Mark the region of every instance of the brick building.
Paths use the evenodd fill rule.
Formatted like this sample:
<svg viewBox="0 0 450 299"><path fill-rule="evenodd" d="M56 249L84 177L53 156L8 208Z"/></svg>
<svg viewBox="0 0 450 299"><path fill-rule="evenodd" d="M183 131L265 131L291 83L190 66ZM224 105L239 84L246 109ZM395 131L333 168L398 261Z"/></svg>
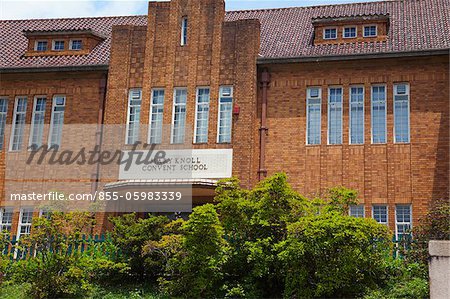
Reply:
<svg viewBox="0 0 450 299"><path fill-rule="evenodd" d="M173 0L169 2L150 2L148 16L0 21L0 32L3 48L0 63L0 125L11 124L13 132L21 123L34 125L36 117L41 111L42 122L50 127L36 137L58 143L55 127L70 124L127 125L121 137L125 146L140 140L158 145L187 144L199 155L220 155L219 162L230 163L229 174L205 172L189 180L166 179L163 184L187 184L192 186L194 204L211 201L216 180L231 175L238 177L244 187L252 187L262 178L280 171L286 172L293 187L304 195L311 196L323 193L327 188L340 185L359 190L360 205L351 208L351 215L370 217L388 225L399 235L426 212L431 200L449 197L449 88L450 4L448 0L401 0L291 8L225 12L223 0ZM3 208L0 215L2 227L26 234L31 217L39 215L31 210ZM111 181L97 180L94 189L115 190L150 189L162 180L127 180L120 177ZM13 136L4 140L2 158L24 149L21 137Z"/></svg>

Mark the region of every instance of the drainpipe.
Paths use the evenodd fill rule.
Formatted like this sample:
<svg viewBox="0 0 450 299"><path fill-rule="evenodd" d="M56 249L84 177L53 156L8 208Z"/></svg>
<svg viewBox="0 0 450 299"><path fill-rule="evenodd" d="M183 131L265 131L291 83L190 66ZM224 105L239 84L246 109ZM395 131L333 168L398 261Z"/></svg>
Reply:
<svg viewBox="0 0 450 299"><path fill-rule="evenodd" d="M101 150L103 133L104 117L104 110L106 99L107 76L105 73L100 80L99 87L99 96L100 100L99 107L97 122L96 137L95 135L96 141L96 148L99 152ZM95 166L95 171L92 176L91 193L93 194L97 191L99 183L100 175L100 164L98 161Z"/></svg>
<svg viewBox="0 0 450 299"><path fill-rule="evenodd" d="M270 78L270 74L266 67L261 74L261 82L260 82L262 89L262 94L261 117L261 124L259 129L260 133L260 159L259 164L258 177L260 181L267 176L267 171L265 168L265 154L266 136L268 135L267 120L267 89L269 88Z"/></svg>

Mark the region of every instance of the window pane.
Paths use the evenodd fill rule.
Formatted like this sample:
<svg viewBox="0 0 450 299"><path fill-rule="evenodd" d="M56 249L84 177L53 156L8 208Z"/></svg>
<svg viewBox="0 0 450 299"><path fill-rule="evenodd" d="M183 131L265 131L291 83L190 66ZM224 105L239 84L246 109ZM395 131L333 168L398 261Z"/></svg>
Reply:
<svg viewBox="0 0 450 299"><path fill-rule="evenodd" d="M337 37L337 29L335 28L328 28L330 29L325 29L324 36L325 39L336 39Z"/></svg>
<svg viewBox="0 0 450 299"><path fill-rule="evenodd" d="M27 101L27 97L18 97L15 102L15 109L14 113L12 131L12 135L11 150L20 150L22 146L23 137L25 124L26 115Z"/></svg>
<svg viewBox="0 0 450 299"><path fill-rule="evenodd" d="M342 88L329 88L328 117L328 128L329 144L342 144Z"/></svg>
<svg viewBox="0 0 450 299"><path fill-rule="evenodd" d="M394 85L394 117L395 139L395 143L408 143L410 140L410 134L409 105L409 93L408 88L406 84L401 84L397 85Z"/></svg>
<svg viewBox="0 0 450 299"><path fill-rule="evenodd" d="M44 122L46 103L46 97L36 97L35 99L33 112L31 129L30 136L30 146L40 147L42 144L43 133L44 127Z"/></svg>
<svg viewBox="0 0 450 299"><path fill-rule="evenodd" d="M373 86L372 89L372 143L386 143L386 91L384 86Z"/></svg>
<svg viewBox="0 0 450 299"><path fill-rule="evenodd" d="M356 217L359 218L363 218L365 217L364 206L365 205L353 205L351 206L350 207L350 216Z"/></svg>
<svg viewBox="0 0 450 299"><path fill-rule="evenodd" d="M379 223L383 224L387 224L388 222L388 210L387 206L383 205L375 205L377 206L373 206L373 218Z"/></svg>
<svg viewBox="0 0 450 299"><path fill-rule="evenodd" d="M186 113L187 89L175 89L174 96L174 102L172 130L172 143L177 144L184 143L185 129Z"/></svg>
<svg viewBox="0 0 450 299"><path fill-rule="evenodd" d="M310 145L316 144L320 144L321 130L321 105L320 88L308 88L307 93L308 98L307 99L307 144Z"/></svg>
<svg viewBox="0 0 450 299"><path fill-rule="evenodd" d="M208 139L208 132L209 114L210 92L209 88L201 88L197 90L197 107L196 124L195 143L207 143Z"/></svg>
<svg viewBox="0 0 450 299"><path fill-rule="evenodd" d="M5 131L7 114L8 100L5 98L0 98L0 150L3 150L4 139L4 135Z"/></svg>
<svg viewBox="0 0 450 299"><path fill-rule="evenodd" d="M352 87L350 90L350 144L363 144L364 142L364 87Z"/></svg>
<svg viewBox="0 0 450 299"><path fill-rule="evenodd" d="M56 96L53 98L52 111L52 115L51 120L52 118L50 129L50 140L49 145L58 147L61 145L62 131L64 122L65 100L65 96Z"/></svg>
<svg viewBox="0 0 450 299"><path fill-rule="evenodd" d="M233 88L231 87L225 86L220 88L219 107L219 111L218 134L218 143L230 143L231 141L232 116Z"/></svg>
<svg viewBox="0 0 450 299"><path fill-rule="evenodd" d="M150 137L149 144L160 144L162 141L162 130L163 122L164 100L164 90L153 90L152 95L151 109L150 126Z"/></svg>
<svg viewBox="0 0 450 299"><path fill-rule="evenodd" d="M142 93L141 89L132 89L129 91L128 106L128 111L127 130L126 135L127 133L126 144L135 144L139 139L140 120L141 104L141 100Z"/></svg>
<svg viewBox="0 0 450 299"><path fill-rule="evenodd" d="M396 225L397 239L400 239L405 235L409 234L409 230L411 229L411 221L412 223L411 214L411 205L397 205L396 208Z"/></svg>
<svg viewBox="0 0 450 299"><path fill-rule="evenodd" d="M2 231L6 231L11 232L13 215L13 209L11 208L0 208L0 232Z"/></svg>

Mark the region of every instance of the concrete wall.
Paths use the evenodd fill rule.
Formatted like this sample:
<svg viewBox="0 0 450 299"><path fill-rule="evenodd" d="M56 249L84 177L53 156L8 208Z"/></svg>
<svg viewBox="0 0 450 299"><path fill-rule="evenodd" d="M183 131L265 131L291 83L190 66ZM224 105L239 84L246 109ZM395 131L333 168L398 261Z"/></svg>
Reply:
<svg viewBox="0 0 450 299"><path fill-rule="evenodd" d="M450 298L450 241L430 241L429 246L429 253L431 257L429 264L430 284L430 299L446 299Z"/></svg>

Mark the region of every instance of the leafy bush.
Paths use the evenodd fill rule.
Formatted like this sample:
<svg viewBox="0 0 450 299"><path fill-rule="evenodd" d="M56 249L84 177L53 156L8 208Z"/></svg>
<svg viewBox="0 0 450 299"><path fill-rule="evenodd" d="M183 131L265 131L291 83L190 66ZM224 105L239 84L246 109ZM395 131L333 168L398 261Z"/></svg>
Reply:
<svg viewBox="0 0 450 299"><path fill-rule="evenodd" d="M389 254L390 238L387 228L369 219L349 217L336 212L302 218L288 227L289 234L286 240L279 244L280 251L279 255L284 263L284 269L286 277L285 292L285 297L348 297L362 294L367 287L372 288L376 287L384 273L385 269L383 262L384 258Z"/></svg>
<svg viewBox="0 0 450 299"><path fill-rule="evenodd" d="M172 296L181 296L187 298L209 298L214 296L221 285L223 274L223 267L226 257L227 248L226 243L222 237L223 233L223 229L214 206L210 204L207 204L194 209L187 222L183 224L182 228L183 236L174 240L174 242L168 241L165 245L179 244L175 247L180 249L177 253L172 256L166 269L171 269L159 281L163 290Z"/></svg>
<svg viewBox="0 0 450 299"><path fill-rule="evenodd" d="M137 279L142 281L149 276L155 278L161 271L161 262L154 260L147 254L142 255L142 250L146 242L159 240L163 235L165 227L170 221L166 216L151 216L145 219L139 218L134 213L124 215L120 217L114 217L110 219L114 227L111 233L111 237L114 243L121 251L121 261L125 262L129 265L131 274L133 280Z"/></svg>
<svg viewBox="0 0 450 299"><path fill-rule="evenodd" d="M36 251L36 255L11 263L6 272L6 277L10 283L26 283L30 285L28 294L34 298L84 297L92 291L95 282L104 282L115 276L127 270L126 264L113 262L105 253L111 254L116 251L115 247L107 241L97 245L91 241L82 241L81 236L84 232L92 230L93 218L89 213L73 213L53 213L50 219L40 218L33 223L33 235L21 238L17 249L32 248ZM75 250L76 246L85 246L87 250L83 253Z"/></svg>
<svg viewBox="0 0 450 299"><path fill-rule="evenodd" d="M406 258L412 262L427 264L429 256L428 251L428 242L431 240L450 240L450 203L448 199L440 199L433 202L427 214L419 220L419 225L413 228L414 241L412 244L412 249L405 253Z"/></svg>

